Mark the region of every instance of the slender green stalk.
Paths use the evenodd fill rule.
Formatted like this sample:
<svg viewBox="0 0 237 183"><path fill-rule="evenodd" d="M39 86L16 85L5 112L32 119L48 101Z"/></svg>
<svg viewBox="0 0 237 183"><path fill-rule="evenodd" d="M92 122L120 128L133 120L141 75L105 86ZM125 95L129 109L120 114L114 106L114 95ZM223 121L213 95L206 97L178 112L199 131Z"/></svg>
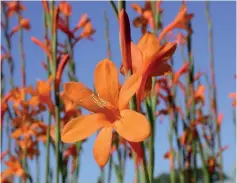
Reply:
<svg viewBox="0 0 237 183"><path fill-rule="evenodd" d="M218 112L217 103L216 92L216 88L214 64L214 60L213 45L213 32L211 16L210 17L209 3L210 2L206 1L206 14L208 23L209 39L209 44L210 60L211 78L213 90L212 91L212 98L211 103L213 107L214 112L212 113L213 119L216 125L217 123L217 118ZM220 160L219 158L220 164L220 172L219 170L220 182L222 183L224 182L223 169L223 158L221 150L220 152ZM217 130L217 138L218 150L222 149L221 148L221 136L220 131L222 130ZM216 126L217 128L217 125Z"/></svg>
<svg viewBox="0 0 237 183"><path fill-rule="evenodd" d="M107 55L108 59L112 60L111 59L111 45L109 35L109 20L107 15L106 10L104 10L104 14L105 26L105 37L107 45Z"/></svg>
<svg viewBox="0 0 237 183"><path fill-rule="evenodd" d="M109 1L112 7L117 18L118 18L118 10L113 0L111 0Z"/></svg>
<svg viewBox="0 0 237 183"><path fill-rule="evenodd" d="M39 158L37 155L36 160L36 183L40 183L40 165ZM46 183L47 183L47 182L46 181Z"/></svg>
<svg viewBox="0 0 237 183"><path fill-rule="evenodd" d="M151 134L149 141L149 154L148 169L150 181L153 182L154 165L154 135L155 131L154 127L155 121L151 105L152 103L148 101L151 99L147 98L145 102L146 109L148 118L151 126L152 131Z"/></svg>
<svg viewBox="0 0 237 183"><path fill-rule="evenodd" d="M48 121L47 119L48 123L47 126L46 139L47 137L46 143L45 156L46 154L45 163L45 177L44 182L47 183L49 182L49 176L50 160L50 149L51 139L50 135L51 127L51 118L52 120L50 112L48 112ZM44 35L45 39L48 39L47 22L47 14L44 10L43 16L44 14ZM46 55L47 64L48 68L48 78L51 74L51 72L49 59Z"/></svg>
<svg viewBox="0 0 237 183"><path fill-rule="evenodd" d="M118 13L120 13L122 9L126 9L126 1L124 0L118 0Z"/></svg>
<svg viewBox="0 0 237 183"><path fill-rule="evenodd" d="M4 20L3 32L6 45L6 52L11 56L11 41L9 33L9 20L7 14L7 9L6 5L1 2L2 14L2 20ZM7 56L7 60L10 77L9 76L10 89L13 89L14 87L14 81L13 77L14 71L14 65L12 57L8 57ZM12 152L11 151L11 129L10 125L6 125L6 131L8 139L8 141L7 148L9 152L9 156L11 156ZM11 118L11 115L9 107L7 110L9 115L8 117ZM0 128L3 129L3 128L4 127ZM2 132L1 135L3 134Z"/></svg>
<svg viewBox="0 0 237 183"><path fill-rule="evenodd" d="M52 54L52 65L53 82L53 86L55 105L55 117L56 129L55 133L56 155L56 175L55 182L58 183L59 183L60 177L61 168L60 163L61 163L60 142L60 104L59 91L59 87L56 82L57 61L57 31L54 23L55 19L54 10L55 12L55 2L53 1L50 2L51 20L51 36Z"/></svg>
<svg viewBox="0 0 237 183"><path fill-rule="evenodd" d="M26 81L25 70L25 57L23 47L23 31L20 25L20 20L21 22L20 14L18 17L18 22L20 27L19 32L19 47L21 58L21 70L22 84L23 89L26 85Z"/></svg>
<svg viewBox="0 0 237 183"><path fill-rule="evenodd" d="M112 154L109 160L109 165L108 176L107 183L111 183L112 169L112 162L113 164L112 160L113 162Z"/></svg>
<svg viewBox="0 0 237 183"><path fill-rule="evenodd" d="M193 81L194 73L194 66L192 54L192 35L190 34L188 35L187 44L188 54L189 68L190 66L189 74L187 80L187 94L190 99L191 96L192 100L191 107L190 109L186 104L187 115L187 118L190 124L195 118L195 115L196 111L194 99L194 85ZM191 171L190 166L188 170L189 174L187 175L193 174L193 179L195 183L197 179L197 161L196 157L197 155L196 151L197 145L197 140L195 139L194 138L191 145L192 149L192 155L193 171ZM189 27L191 30L191 22L189 22Z"/></svg>
<svg viewBox="0 0 237 183"><path fill-rule="evenodd" d="M142 163L142 171L143 175L142 173L143 182L150 183L151 183L148 172L147 168L147 164L146 160L145 151L144 143L142 142L141 141L141 145L144 152L144 157Z"/></svg>
<svg viewBox="0 0 237 183"><path fill-rule="evenodd" d="M8 30L9 32L9 20L6 12L7 10L6 6L2 4L2 12L4 13L2 13L4 20L4 27L3 25L4 30L3 33L4 31L4 36L7 48L7 52L10 56L11 54L11 41L10 36ZM8 66L10 75L9 79L10 87L13 88L14 88L14 81L13 77L14 69L14 64L12 58L13 57L7 57L7 59L9 67Z"/></svg>
<svg viewBox="0 0 237 183"><path fill-rule="evenodd" d="M51 116L49 112L48 117L48 125L46 135L47 135L46 146L46 151L45 155L46 153L45 164L45 181L43 182L48 183L49 181L49 171L50 155L50 147L51 139L50 135L51 123Z"/></svg>

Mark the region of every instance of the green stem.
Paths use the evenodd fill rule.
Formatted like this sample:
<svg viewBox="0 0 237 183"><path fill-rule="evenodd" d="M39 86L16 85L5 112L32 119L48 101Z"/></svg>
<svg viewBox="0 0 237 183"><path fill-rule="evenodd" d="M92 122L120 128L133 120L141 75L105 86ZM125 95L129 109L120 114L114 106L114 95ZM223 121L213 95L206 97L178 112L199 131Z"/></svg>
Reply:
<svg viewBox="0 0 237 183"><path fill-rule="evenodd" d="M112 162L113 160L111 155L109 162L109 166L108 175L108 179L107 183L111 183L112 169Z"/></svg>
<svg viewBox="0 0 237 183"><path fill-rule="evenodd" d="M126 9L126 1L122 0L118 0L118 13L120 13L122 9Z"/></svg>
<svg viewBox="0 0 237 183"><path fill-rule="evenodd" d="M112 7L117 18L118 18L118 10L113 0L111 0L109 1Z"/></svg>
<svg viewBox="0 0 237 183"><path fill-rule="evenodd" d="M53 1L50 2L51 16L51 36L52 54L52 72L54 80L53 85L54 96L55 106L55 117L56 129L55 133L56 139L55 137L56 151L56 175L55 182L58 183L59 183L60 177L59 179L61 167L60 165L61 161L60 144L60 105L59 90L58 86L56 82L57 61L57 30L54 30L54 13L55 7L54 9L55 2Z"/></svg>
<svg viewBox="0 0 237 183"><path fill-rule="evenodd" d="M6 6L3 3L2 5L2 10L3 14L2 14L4 17L4 35L7 48L7 51L10 56L11 54L11 40L8 32L9 30L9 20L6 12L7 10ZM14 82L13 78L14 70L14 66L13 61L11 57L8 57L7 59L9 67L8 66L10 75L9 79L10 87L13 88L14 88Z"/></svg>
<svg viewBox="0 0 237 183"><path fill-rule="evenodd" d="M104 10L104 14L105 26L106 24L105 29L105 37L107 45L107 55L108 59L112 60L111 59L111 46L109 36L109 20L107 15L106 10Z"/></svg>
<svg viewBox="0 0 237 183"><path fill-rule="evenodd" d="M46 151L45 155L46 153L45 164L45 181L43 182L47 183L49 182L49 178L48 180L49 174L49 170L50 154L50 145L51 139L50 135L51 121L51 116L49 112L48 117L48 126L46 134L47 135L46 146Z"/></svg>
<svg viewBox="0 0 237 183"><path fill-rule="evenodd" d="M149 119L152 131L151 134L149 141L149 156L148 169L150 181L153 182L154 166L154 140L155 126L154 128L155 124L155 121L152 108L149 104L149 100L151 99L147 98L145 102L147 114L148 115L148 119ZM152 101L150 104L152 105Z"/></svg>
<svg viewBox="0 0 237 183"><path fill-rule="evenodd" d="M209 46L210 60L211 78L213 88L212 97L211 104L212 102L214 112L212 113L213 119L216 125L217 123L217 117L218 113L217 106L216 89L216 85L215 78L214 61L213 44L213 32L211 16L210 17L209 3L210 2L206 1L206 13L208 24L208 28L209 34L208 39L209 37ZM220 182L222 183L224 182L223 169L223 158L221 150L220 152L220 160L219 158L220 169L219 174L220 178ZM217 130L217 138L218 150L222 149L221 148L221 136L220 131L222 130Z"/></svg>
<svg viewBox="0 0 237 183"><path fill-rule="evenodd" d="M39 158L37 155L36 160L36 183L40 183L40 169ZM47 182L46 181L46 183L47 183Z"/></svg>

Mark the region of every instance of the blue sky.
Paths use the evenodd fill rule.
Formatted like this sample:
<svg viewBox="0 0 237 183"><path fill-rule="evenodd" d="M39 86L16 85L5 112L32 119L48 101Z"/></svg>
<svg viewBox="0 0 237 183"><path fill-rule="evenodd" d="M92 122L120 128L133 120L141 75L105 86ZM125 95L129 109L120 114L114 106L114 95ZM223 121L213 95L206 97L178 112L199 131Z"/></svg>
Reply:
<svg viewBox="0 0 237 183"><path fill-rule="evenodd" d="M211 2L210 4L214 33L214 54L217 89L218 108L224 115L221 134L223 145L229 145L229 149L224 152L224 169L226 173L231 174L233 169L235 157L235 137L232 113L231 99L228 98L228 93L235 91L236 86L234 76L236 72L236 57L235 53L236 49L236 7L235 2ZM104 36L105 27L103 11L105 9L109 18L110 28L110 38L112 49L112 59L119 68L121 61L120 51L119 47L118 26L117 20L111 7L108 2L71 2L73 13L71 21L71 25L76 25L80 17L83 13L87 13L91 20L96 32L93 36L94 41L84 40L79 43L75 48L76 73L80 81L92 88L93 84L93 73L95 65L101 60L106 58L106 42ZM24 34L24 48L26 51L26 70L27 84L35 86L36 79L47 79L47 74L40 64L45 58L43 52L39 47L32 43L30 37L34 36L41 40L43 39L43 24L42 7L40 2L24 2L26 9L23 16L30 19L32 27L30 31ZM192 21L193 28L193 51L195 66L195 71L200 71L209 72L208 34L207 23L205 12L205 2L188 2L188 12L196 14ZM155 175L169 171L169 162L163 159L163 154L169 149L168 140L169 120L165 118L162 124L157 120L156 144ZM99 175L99 169L93 158L92 150L95 137L94 134L84 146L81 164L80 181L84 183L94 183ZM181 2L162 2L164 26L170 23L178 12ZM16 84L20 86L20 61L18 44L13 44L12 52L15 59L15 68L14 79ZM134 173L133 168L133 161L128 161L126 169L126 175L125 182L128 183L132 182ZM179 47L174 56L175 70L181 66L183 61L181 59ZM140 30L132 27L132 39L136 44L141 35ZM127 10L130 20L133 20L136 14L131 8L131 2L127 2ZM42 177L44 173L43 168L44 157L42 157L41 169ZM12 27L16 25L16 16L10 24ZM13 38L13 43L18 41L17 33ZM2 68L7 70L6 63ZM137 4L144 4L142 1ZM8 91L9 86L5 87Z"/></svg>

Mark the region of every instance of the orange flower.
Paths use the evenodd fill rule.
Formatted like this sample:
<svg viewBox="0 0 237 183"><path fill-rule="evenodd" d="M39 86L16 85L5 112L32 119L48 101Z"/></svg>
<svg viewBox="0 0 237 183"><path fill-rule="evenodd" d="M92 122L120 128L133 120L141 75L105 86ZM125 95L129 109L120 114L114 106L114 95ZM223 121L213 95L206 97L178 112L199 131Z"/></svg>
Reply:
<svg viewBox="0 0 237 183"><path fill-rule="evenodd" d="M5 162L5 163L7 167L7 169L1 173L1 178L2 180L6 179L6 178L11 176L16 175L22 178L23 179L27 178L26 177L26 175L21 165L19 160L14 156L11 156L9 160Z"/></svg>
<svg viewBox="0 0 237 183"><path fill-rule="evenodd" d="M30 104L34 106L41 104L47 104L48 107L51 113L54 114L54 107L53 103L51 99L51 93L50 95L51 90L51 86L52 76L50 76L47 81L42 80L38 80L36 86L36 91L37 91L34 95L30 100Z"/></svg>
<svg viewBox="0 0 237 183"><path fill-rule="evenodd" d="M12 2L8 2L7 6L8 6L7 14L10 18L13 14L14 16L14 13L19 13L20 11L24 11L24 9L25 9L23 5L20 4L20 2L14 1Z"/></svg>
<svg viewBox="0 0 237 183"><path fill-rule="evenodd" d="M10 34L10 36L12 36L17 32L21 29L20 28L27 30L30 30L31 26L30 25L29 19L25 19L23 17L20 21L20 25L15 26L12 30Z"/></svg>
<svg viewBox="0 0 237 183"><path fill-rule="evenodd" d="M170 149L169 151L164 154L164 158L167 159L169 159L170 163L170 169L173 170L174 168L174 155L172 154L175 154L174 150Z"/></svg>
<svg viewBox="0 0 237 183"><path fill-rule="evenodd" d="M189 62L186 62L174 75L173 83L174 82L176 84L181 76L182 75L187 72L188 72L189 68Z"/></svg>
<svg viewBox="0 0 237 183"><path fill-rule="evenodd" d="M221 130L220 129L222 122L224 116L223 113L219 113L219 114L217 118L217 130Z"/></svg>
<svg viewBox="0 0 237 183"><path fill-rule="evenodd" d="M83 14L80 19L77 25L74 29L73 32L75 32L79 29L84 27L90 20L87 16L87 14Z"/></svg>
<svg viewBox="0 0 237 183"><path fill-rule="evenodd" d="M87 115L75 118L67 123L62 131L61 138L63 142L70 143L83 140L97 131L101 129L96 139L93 152L95 159L100 166L104 167L108 160L110 155L113 129L115 129L120 136L131 142L140 142L146 139L150 134L150 126L145 116L132 110L126 109L122 106L118 105L122 102L127 104L129 101L126 95L130 91L122 88L119 91L120 85L118 79L119 74L113 62L107 59L105 59L98 63L95 70L94 79L95 87L97 94L93 92L80 82L69 82L64 85L64 95L77 104L94 113Z"/></svg>
<svg viewBox="0 0 237 183"><path fill-rule="evenodd" d="M233 99L232 106L235 107L237 106L236 98L237 98L236 92L233 92L229 94L228 97Z"/></svg>
<svg viewBox="0 0 237 183"><path fill-rule="evenodd" d="M140 6L136 4L133 4L131 5L134 10L140 15L133 20L133 24L136 28L140 27L141 29L142 34L145 34L147 31L147 27L149 23L152 29L154 29L154 22L152 10L151 6L151 2L150 1L146 1L145 3L145 7L143 8ZM158 11L162 12L161 8L160 10L159 8Z"/></svg>
<svg viewBox="0 0 237 183"><path fill-rule="evenodd" d="M60 12L64 15L67 16L71 16L72 13L71 6L69 3L65 2L60 2L59 7Z"/></svg>
<svg viewBox="0 0 237 183"><path fill-rule="evenodd" d="M140 102L144 97L145 89L150 92L151 88L151 76L161 76L172 71L171 66L166 63L173 54L176 48L176 43L167 43L161 46L157 38L154 34L150 33L146 33L139 41L137 45L131 43L132 59L132 70L134 74L126 80L123 88L127 89L130 88L134 89L138 87L138 91L131 91L128 96L126 93L126 97L131 98L134 93L137 92L137 98L138 110L140 110ZM124 73L124 69L121 65L121 72ZM119 105L124 105L125 103L121 104Z"/></svg>
<svg viewBox="0 0 237 183"><path fill-rule="evenodd" d="M83 28L85 29L83 31L80 35L80 37L83 38L88 38L95 33L95 30L92 25L91 22L87 22Z"/></svg>
<svg viewBox="0 0 237 183"><path fill-rule="evenodd" d="M26 149L26 156L30 158L32 160L34 156L39 156L38 143L37 141L27 140L23 139L25 140L18 140L17 142L21 148L22 150ZM24 153L23 151L19 151L18 153L19 157L23 158L24 157Z"/></svg>
<svg viewBox="0 0 237 183"><path fill-rule="evenodd" d="M203 85L199 85L195 92L194 97L195 104L198 104L196 103L201 102L203 106L205 103L205 95L204 97L205 86ZM193 97L189 98L187 105L189 108L192 103L193 98L191 98Z"/></svg>
<svg viewBox="0 0 237 183"><path fill-rule="evenodd" d="M52 59L52 55L49 47L47 46L49 45L47 45L36 38L32 36L31 38L32 42L33 42L43 49L49 58L51 62Z"/></svg>
<svg viewBox="0 0 237 183"><path fill-rule="evenodd" d="M191 35L192 31L189 27L188 25L191 20L192 19L194 15L192 14L187 14L187 8L185 4L182 4L181 8L180 9L180 10L172 23L171 23L163 29L159 36L159 41L161 41L165 36L166 35L171 31L176 28L181 29L187 30Z"/></svg>
<svg viewBox="0 0 237 183"><path fill-rule="evenodd" d="M66 125L66 121L67 123L70 119L75 117L81 115L81 110L76 108L76 104L72 101L66 98L64 94L61 94L61 99L63 100L64 106L64 115L63 120Z"/></svg>

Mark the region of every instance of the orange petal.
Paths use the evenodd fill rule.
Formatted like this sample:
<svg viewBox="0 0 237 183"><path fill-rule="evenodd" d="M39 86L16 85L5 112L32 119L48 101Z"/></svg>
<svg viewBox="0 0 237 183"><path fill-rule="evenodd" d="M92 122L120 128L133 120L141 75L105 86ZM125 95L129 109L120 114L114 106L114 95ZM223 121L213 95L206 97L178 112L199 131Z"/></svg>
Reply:
<svg viewBox="0 0 237 183"><path fill-rule="evenodd" d="M118 105L119 87L119 78L118 71L114 63L111 61L107 59L104 59L97 64L94 74L94 79L95 87L96 91L102 99L104 99L109 102L113 105L116 106Z"/></svg>
<svg viewBox="0 0 237 183"><path fill-rule="evenodd" d="M148 121L145 116L139 113L132 110L123 110L120 112L122 117L120 120L115 121L115 127L118 134L127 140L133 142L140 142L145 140L150 134L150 125Z"/></svg>
<svg viewBox="0 0 237 183"><path fill-rule="evenodd" d="M140 111L140 103L144 95L146 83L149 76L152 72L153 69L161 66L166 61L171 57L176 49L176 43L168 43L164 45L163 45L151 58L145 66L143 73L143 74L140 87L137 93L137 110Z"/></svg>
<svg viewBox="0 0 237 183"><path fill-rule="evenodd" d="M142 63L143 61L142 54L139 48L132 42L131 43L131 49L132 65L132 71L133 75L135 73L140 73L138 72L142 71ZM121 74L125 75L125 69L123 65L123 63L120 68L120 70Z"/></svg>
<svg viewBox="0 0 237 183"><path fill-rule="evenodd" d="M69 83L65 83L64 87L64 91L63 95L67 98L71 100L78 105L79 105L88 110L94 112L98 112L101 110L99 106L95 104L95 103L92 98L93 94L93 92L83 84L79 82L67 82Z"/></svg>
<svg viewBox="0 0 237 183"><path fill-rule="evenodd" d="M152 68L158 67L165 62L171 58L171 57L174 53L176 49L177 45L176 43L167 43L161 47L151 58L146 66L144 73L145 72L150 72L150 70L154 69Z"/></svg>
<svg viewBox="0 0 237 183"><path fill-rule="evenodd" d="M132 41L131 44L131 51L132 61L133 69L133 73L138 73L142 70L143 58L142 52L140 50Z"/></svg>
<svg viewBox="0 0 237 183"><path fill-rule="evenodd" d="M94 157L99 166L102 168L106 165L109 159L110 154L111 150L112 136L113 128L111 127L105 127L101 129L101 130L96 138L93 151Z"/></svg>
<svg viewBox="0 0 237 183"><path fill-rule="evenodd" d="M131 6L138 14L142 14L142 10L143 11L141 6L140 6L137 4L132 4Z"/></svg>
<svg viewBox="0 0 237 183"><path fill-rule="evenodd" d="M150 72L151 72L150 75L151 76L161 76L166 74L172 72L172 67L168 64L163 64L158 67L156 67L152 68Z"/></svg>
<svg viewBox="0 0 237 183"><path fill-rule="evenodd" d="M19 138L23 133L21 128L20 128L16 129L16 130L12 132L11 137L12 138Z"/></svg>
<svg viewBox="0 0 237 183"><path fill-rule="evenodd" d="M144 36L142 36L137 45L138 47L141 51L143 56L144 64L148 64L147 63L159 49L160 45L156 36L152 33L148 32L149 33L144 34Z"/></svg>
<svg viewBox="0 0 237 183"><path fill-rule="evenodd" d="M134 94L136 93L140 85L141 79L140 75L136 74L132 74L134 75L129 76L126 80L124 84L122 85L119 96L119 108L120 110L125 108Z"/></svg>
<svg viewBox="0 0 237 183"><path fill-rule="evenodd" d="M69 3L65 2L61 2L59 5L59 9L61 13L62 11L62 15L63 14L66 16L70 16L72 14L71 5Z"/></svg>
<svg viewBox="0 0 237 183"><path fill-rule="evenodd" d="M143 16L138 16L140 17L136 17L133 21L134 28L135 27L137 28L140 27L146 23L146 21Z"/></svg>
<svg viewBox="0 0 237 183"><path fill-rule="evenodd" d="M140 112L141 106L141 102L145 95L146 90L146 86L148 90L149 84L148 79L149 77L148 73L144 73L141 80L139 88L137 91L136 99L137 103L137 111Z"/></svg>
<svg viewBox="0 0 237 183"><path fill-rule="evenodd" d="M62 131L61 138L63 142L67 143L71 143L75 142L80 141L88 137L104 126L110 124L105 115L100 113L94 113L96 114L91 114L83 116L78 117L73 119L67 123L64 127Z"/></svg>

